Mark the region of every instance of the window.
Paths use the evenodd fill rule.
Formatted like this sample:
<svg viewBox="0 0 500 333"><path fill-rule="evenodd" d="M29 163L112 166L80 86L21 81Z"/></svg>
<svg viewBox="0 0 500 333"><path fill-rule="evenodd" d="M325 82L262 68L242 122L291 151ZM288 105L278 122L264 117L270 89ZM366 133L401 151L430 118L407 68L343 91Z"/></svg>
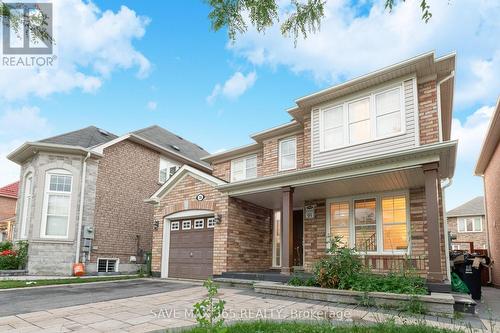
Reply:
<svg viewBox="0 0 500 333"><path fill-rule="evenodd" d="M296 167L296 138L295 137L291 138L285 139L279 141L279 170L281 171L295 169Z"/></svg>
<svg viewBox="0 0 500 333"><path fill-rule="evenodd" d="M248 179L257 178L257 156L255 155L250 156L231 161L231 181L240 181Z"/></svg>
<svg viewBox="0 0 500 333"><path fill-rule="evenodd" d="M482 218L480 217L468 217L466 218L459 218L458 221L458 232L462 233L465 232L482 232Z"/></svg>
<svg viewBox="0 0 500 333"><path fill-rule="evenodd" d="M323 137L322 135L323 150L329 150L344 145L344 122L343 107L339 105L338 107L330 108L323 111L322 114L323 120L322 118L323 130L322 128Z"/></svg>
<svg viewBox="0 0 500 333"><path fill-rule="evenodd" d="M381 92L373 93L357 100L347 101L340 105L333 106L328 106L320 110L320 150L325 151L343 147L350 144L356 144L391 136L397 135L404 132L403 120L402 85Z"/></svg>
<svg viewBox="0 0 500 333"><path fill-rule="evenodd" d="M172 222L171 225L171 231L175 231L179 230L179 224L180 224L177 220L176 222Z"/></svg>
<svg viewBox="0 0 500 333"><path fill-rule="evenodd" d="M345 246L349 246L350 225L349 214L349 202L340 202L336 203L332 203L330 206L331 221L330 226L330 235L334 235L340 238L340 243Z"/></svg>
<svg viewBox="0 0 500 333"><path fill-rule="evenodd" d="M376 199L354 200L355 240L355 248L362 252L371 251L377 251L377 236L376 231L377 227L376 214Z"/></svg>
<svg viewBox="0 0 500 333"><path fill-rule="evenodd" d="M182 221L182 228L183 230L187 230L191 229L191 220L185 220L187 221Z"/></svg>
<svg viewBox="0 0 500 333"><path fill-rule="evenodd" d="M275 212L274 210L273 227L273 264L272 262L273 267L281 267L281 212L280 210L276 210Z"/></svg>
<svg viewBox="0 0 500 333"><path fill-rule="evenodd" d="M203 229L204 227L204 220L202 219L198 219L194 221L194 229Z"/></svg>
<svg viewBox="0 0 500 333"><path fill-rule="evenodd" d="M41 234L42 237L66 238L68 235L69 220L71 199L72 183L72 177L67 170L56 170L47 172L46 181L46 189L44 199L44 210Z"/></svg>
<svg viewBox="0 0 500 333"><path fill-rule="evenodd" d="M382 137L387 136L401 132L401 112L400 89L398 88L375 95L376 121L376 125L377 137Z"/></svg>
<svg viewBox="0 0 500 333"><path fill-rule="evenodd" d="M384 254L403 253L408 252L409 237L408 228L409 218L407 202L407 193L399 193L393 194L375 194L364 197L356 197L337 199L327 201L328 213L327 233L330 240L340 236L341 245L353 247L358 251Z"/></svg>
<svg viewBox="0 0 500 333"><path fill-rule="evenodd" d="M159 183L164 183L180 168L176 165L175 165L170 161L164 158L160 158Z"/></svg>
<svg viewBox="0 0 500 333"><path fill-rule="evenodd" d="M452 244L452 250L460 250L461 248L462 247L458 244Z"/></svg>
<svg viewBox="0 0 500 333"><path fill-rule="evenodd" d="M215 226L215 219L213 218L208 218L207 221L207 228L214 228Z"/></svg>
<svg viewBox="0 0 500 333"><path fill-rule="evenodd" d="M32 198L32 191L33 175L32 173L28 173L25 178L24 189L23 197L24 197L22 205L22 214L21 225L20 238L25 239L27 238L30 221L31 208Z"/></svg>
<svg viewBox="0 0 500 333"><path fill-rule="evenodd" d="M382 212L383 234L384 251L406 250L408 246L407 241L407 217L406 200L404 196L399 196L395 197L388 197L382 198Z"/></svg>
<svg viewBox="0 0 500 333"><path fill-rule="evenodd" d="M98 268L98 272L108 272L106 273L113 272L117 272L118 270L118 259L98 259L98 265L97 263Z"/></svg>

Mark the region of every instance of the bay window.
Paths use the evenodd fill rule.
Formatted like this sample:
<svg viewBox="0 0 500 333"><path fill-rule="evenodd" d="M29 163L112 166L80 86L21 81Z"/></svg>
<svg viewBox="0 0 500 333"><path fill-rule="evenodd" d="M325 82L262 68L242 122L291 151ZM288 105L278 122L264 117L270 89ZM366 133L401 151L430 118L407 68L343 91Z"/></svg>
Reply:
<svg viewBox="0 0 500 333"><path fill-rule="evenodd" d="M279 141L279 171L291 170L296 168L297 161L296 150L296 138L295 137L291 138L284 139Z"/></svg>
<svg viewBox="0 0 500 333"><path fill-rule="evenodd" d="M399 254L407 252L409 243L408 228L409 221L407 193L390 193L386 194L376 194L360 197L355 197L327 200L327 234L331 242L335 237L340 237L342 246L349 246L362 253Z"/></svg>
<svg viewBox="0 0 500 333"><path fill-rule="evenodd" d="M67 170L52 170L46 173L46 182L44 198L43 218L42 222L41 237L67 238L68 234L72 187L72 176Z"/></svg>
<svg viewBox="0 0 500 333"><path fill-rule="evenodd" d="M257 155L249 156L231 161L231 181L240 181L248 179L252 179L257 177Z"/></svg>
<svg viewBox="0 0 500 333"><path fill-rule="evenodd" d="M320 110L319 122L320 150L325 151L343 147L349 145L362 143L391 136L398 135L404 132L404 114L402 98L402 84L379 92L374 92L355 100L349 100L335 106L326 106Z"/></svg>
<svg viewBox="0 0 500 333"><path fill-rule="evenodd" d="M30 222L30 218L32 201L32 192L33 174L30 172L25 176L24 181L24 186L22 206L22 214L20 230L20 239L27 239Z"/></svg>

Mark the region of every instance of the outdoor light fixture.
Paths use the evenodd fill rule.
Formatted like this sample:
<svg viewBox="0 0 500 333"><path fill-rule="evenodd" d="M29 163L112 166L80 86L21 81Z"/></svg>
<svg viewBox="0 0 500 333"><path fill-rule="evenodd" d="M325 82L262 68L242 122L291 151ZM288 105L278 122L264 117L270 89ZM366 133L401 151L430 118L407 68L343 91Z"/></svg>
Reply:
<svg viewBox="0 0 500 333"><path fill-rule="evenodd" d="M222 219L221 215L218 214L214 216L214 220L215 224L219 224L221 223L221 219Z"/></svg>
<svg viewBox="0 0 500 333"><path fill-rule="evenodd" d="M154 220L153 225L154 230L158 230L160 221L158 220Z"/></svg>

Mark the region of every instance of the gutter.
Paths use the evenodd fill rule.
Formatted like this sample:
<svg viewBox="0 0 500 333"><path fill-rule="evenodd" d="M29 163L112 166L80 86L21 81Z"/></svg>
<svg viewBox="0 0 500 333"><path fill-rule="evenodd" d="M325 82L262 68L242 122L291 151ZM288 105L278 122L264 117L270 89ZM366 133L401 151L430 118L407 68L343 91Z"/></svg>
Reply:
<svg viewBox="0 0 500 333"><path fill-rule="evenodd" d="M440 85L445 82L452 78L454 78L455 74L455 71L452 71L449 75L444 78L437 83L437 97L438 113L438 117L439 141L441 142L443 141L442 126L441 104L441 100Z"/></svg>
<svg viewBox="0 0 500 333"><path fill-rule="evenodd" d="M445 181L447 181L447 183L443 185L444 181L442 181L441 183L442 195L443 217L443 227L445 235L444 234L445 246L445 258L447 277L450 282L451 280L451 273L450 264L449 251L450 247L448 233L448 225L446 209L445 192L446 188L447 188L452 185L453 181L452 178L447 178Z"/></svg>
<svg viewBox="0 0 500 333"><path fill-rule="evenodd" d="M89 157L90 159L91 154L92 153L88 152L86 157L84 158L83 163L81 183L80 201L79 214L77 234L77 242L75 254L75 264L80 263L80 258L79 253L80 255L81 239L82 228L83 216L83 211L84 199L85 187L86 177L87 161Z"/></svg>

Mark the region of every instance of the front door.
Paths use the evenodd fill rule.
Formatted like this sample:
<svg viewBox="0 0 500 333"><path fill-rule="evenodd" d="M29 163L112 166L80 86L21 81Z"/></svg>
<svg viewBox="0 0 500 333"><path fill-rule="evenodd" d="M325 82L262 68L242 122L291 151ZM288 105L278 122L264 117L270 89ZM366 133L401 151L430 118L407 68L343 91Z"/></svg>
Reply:
<svg viewBox="0 0 500 333"><path fill-rule="evenodd" d="M293 262L294 266L303 266L303 210L294 210L293 215Z"/></svg>

